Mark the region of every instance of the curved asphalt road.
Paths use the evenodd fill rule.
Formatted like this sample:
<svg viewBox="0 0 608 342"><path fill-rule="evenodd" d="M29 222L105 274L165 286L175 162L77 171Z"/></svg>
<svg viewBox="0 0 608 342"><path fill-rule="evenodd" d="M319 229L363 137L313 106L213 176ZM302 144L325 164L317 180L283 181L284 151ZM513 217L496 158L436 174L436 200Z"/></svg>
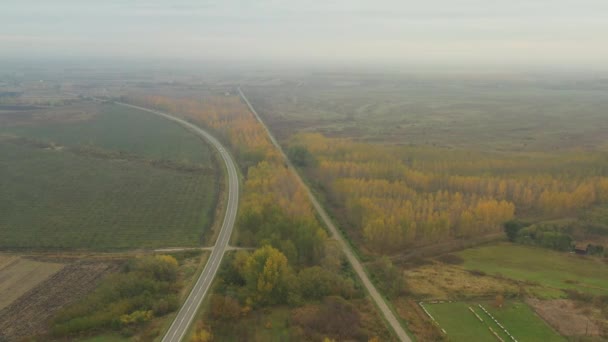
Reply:
<svg viewBox="0 0 608 342"><path fill-rule="evenodd" d="M293 170L301 184L304 186L314 207L323 221L330 231L333 238L337 240L342 248L350 264L375 303L390 326L400 340L406 342L411 342L411 340L401 325L399 321L384 299L373 284L366 273L363 266L358 259L342 235L338 230L327 213L318 201L307 185L303 181L296 168L294 168L289 159L258 114L245 96L239 87L238 92L256 118L264 127L272 142L280 152L285 160L289 168Z"/></svg>
<svg viewBox="0 0 608 342"><path fill-rule="evenodd" d="M168 114L142 107L120 102L115 102L116 104L152 113L179 124L208 141L220 154L226 166L228 173L228 199L226 211L223 223L218 238L209 258L202 272L188 297L180 309L171 326L162 340L162 342L178 342L182 340L194 318L199 307L204 297L208 291L221 263L225 251L227 250L228 244L234 225L238 207L239 183L235 164L228 152L217 139L205 131L191 123Z"/></svg>

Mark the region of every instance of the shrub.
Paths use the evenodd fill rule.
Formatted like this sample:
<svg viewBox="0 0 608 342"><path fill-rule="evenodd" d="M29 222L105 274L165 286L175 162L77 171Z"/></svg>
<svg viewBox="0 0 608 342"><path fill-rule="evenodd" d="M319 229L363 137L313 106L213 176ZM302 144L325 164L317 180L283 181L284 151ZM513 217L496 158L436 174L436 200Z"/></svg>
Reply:
<svg viewBox="0 0 608 342"><path fill-rule="evenodd" d="M345 298L352 298L356 292L353 281L337 274L317 266L304 269L298 274L298 282L300 285L301 296L305 299L310 300L318 300L330 295L341 296Z"/></svg>
<svg viewBox="0 0 608 342"><path fill-rule="evenodd" d="M106 277L94 291L83 299L60 311L53 320L51 330L54 335L59 337L72 335L94 330L105 329L119 330L123 327L148 321L154 317L163 315L176 309L178 305L177 294L180 288L174 284L177 278L178 264L174 257L161 255L161 256L139 258L129 261L123 268L122 272Z"/></svg>
<svg viewBox="0 0 608 342"><path fill-rule="evenodd" d="M437 256L437 260L445 264L454 265L459 265L464 263L464 259L461 257L457 255L453 254L445 254L438 257Z"/></svg>

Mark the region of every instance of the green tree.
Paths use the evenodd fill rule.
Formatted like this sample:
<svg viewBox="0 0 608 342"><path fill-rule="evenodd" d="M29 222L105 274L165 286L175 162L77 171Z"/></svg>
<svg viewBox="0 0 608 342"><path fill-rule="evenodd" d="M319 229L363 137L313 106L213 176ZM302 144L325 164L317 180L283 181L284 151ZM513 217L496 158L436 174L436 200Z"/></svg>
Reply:
<svg viewBox="0 0 608 342"><path fill-rule="evenodd" d="M525 225L521 222L517 220L511 220L504 223L504 230L506 234L509 241L514 242L517 238L518 234L521 229L525 227Z"/></svg>
<svg viewBox="0 0 608 342"><path fill-rule="evenodd" d="M302 297L305 299L319 300L326 296L335 295L350 298L354 296L356 292L354 286L352 279L346 279L335 273L324 269L318 266L315 266L301 270L298 275L298 281Z"/></svg>
<svg viewBox="0 0 608 342"><path fill-rule="evenodd" d="M295 166L306 167L311 167L316 166L317 162L314 157L306 147L300 145L296 145L289 148L288 153L290 159Z"/></svg>

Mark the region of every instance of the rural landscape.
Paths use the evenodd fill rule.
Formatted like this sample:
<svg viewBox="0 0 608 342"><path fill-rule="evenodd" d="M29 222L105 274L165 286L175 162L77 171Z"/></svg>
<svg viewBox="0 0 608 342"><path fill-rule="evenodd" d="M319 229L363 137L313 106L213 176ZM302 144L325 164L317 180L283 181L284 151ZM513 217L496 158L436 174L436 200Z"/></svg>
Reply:
<svg viewBox="0 0 608 342"><path fill-rule="evenodd" d="M11 3L0 14L0 220L0 342L128 342L297 341L596 342L608 340L608 78L605 3L593 0L583 7L565 1L491 4L474 0L384 3L331 1L306 4L194 1L87 4L71 0L59 0L55 4Z"/></svg>
<svg viewBox="0 0 608 342"><path fill-rule="evenodd" d="M221 87L216 80L203 84L127 81L87 84L77 80L4 83L5 89L19 89L19 93L4 95L1 115L2 193L2 337L6 340L79 340L88 341L161 340L210 257L226 214L230 184L218 150L193 132L154 113L162 112L209 131L235 160L240 194L234 228L209 290L183 337L191 341L290 340L396 340L400 338L356 270L360 266L392 316L411 340L503 340L532 341L603 340L607 332L608 265L603 253L607 242L608 159L601 141L608 130L596 109L607 105L597 85L571 98L584 97L579 116L571 125L588 125L581 136L560 126L543 123L550 118L532 116L525 124L495 125L490 133L484 121L501 120L501 116L459 118L463 132L440 134L434 122L450 122L453 106L471 114L488 105L445 92L445 108L427 109L423 98L403 99L411 80L393 81L389 92L376 76L312 75L306 78L272 80L280 86L248 78ZM537 83L537 100L560 117L561 99L571 91ZM364 109L336 107L335 102L356 104L361 92L382 94L380 107L370 98ZM462 82L459 94L491 81L486 79ZM411 126L427 127L427 136L408 135ZM396 111L418 115L401 123ZM511 94L504 91L494 101L510 101ZM487 133L497 137L490 146L484 143ZM326 210L318 213L310 195ZM348 248L357 262L353 264L343 249ZM323 215L339 229L332 232ZM536 106L523 104L531 112Z"/></svg>

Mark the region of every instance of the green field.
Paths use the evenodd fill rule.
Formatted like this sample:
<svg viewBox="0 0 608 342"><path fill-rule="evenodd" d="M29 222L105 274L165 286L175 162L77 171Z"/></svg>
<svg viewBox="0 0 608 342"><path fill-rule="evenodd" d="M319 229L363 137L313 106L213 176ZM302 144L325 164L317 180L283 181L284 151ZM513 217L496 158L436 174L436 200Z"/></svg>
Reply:
<svg viewBox="0 0 608 342"><path fill-rule="evenodd" d="M147 158L194 162L212 166L213 161L210 149L199 137L186 131L179 125L148 113L112 104L105 104L90 110L95 111L100 110L98 114L87 120L80 120L68 122L48 122L25 125L0 127L0 133L11 134L38 140L69 146L91 146L114 151L121 151Z"/></svg>
<svg viewBox="0 0 608 342"><path fill-rule="evenodd" d="M561 289L573 289L583 292L608 294L608 264L598 259L589 257L582 257L577 255L540 248L505 243L501 244L469 249L459 253L465 259L464 268L471 270L479 270L491 275L501 275L505 277L521 281L526 281L540 285L546 289L536 294L545 297L563 296Z"/></svg>
<svg viewBox="0 0 608 342"><path fill-rule="evenodd" d="M497 324L476 303L462 302L447 303L437 304L424 304L424 306L435 319L441 328L445 330L449 341L469 341L490 342L497 341L496 337L491 333L490 328L506 341L511 340L504 330ZM481 303L488 312L513 336L519 341L566 341L542 321L526 304L519 302L507 302L503 308L498 308L486 303ZM484 322L479 320L469 309L470 306Z"/></svg>
<svg viewBox="0 0 608 342"><path fill-rule="evenodd" d="M210 148L195 136L179 127L155 116L130 110L121 112L119 107L106 105L100 114L87 121L28 125L4 128L4 132L44 142L52 142L63 147L54 149L0 140L0 244L0 248L11 249L82 249L103 250L200 245L202 235L211 223L216 205L219 175ZM102 151L101 155L78 152L83 146ZM180 169L181 164L198 166L194 171ZM124 151L129 157L115 157L112 153ZM160 162L171 159L173 165Z"/></svg>

